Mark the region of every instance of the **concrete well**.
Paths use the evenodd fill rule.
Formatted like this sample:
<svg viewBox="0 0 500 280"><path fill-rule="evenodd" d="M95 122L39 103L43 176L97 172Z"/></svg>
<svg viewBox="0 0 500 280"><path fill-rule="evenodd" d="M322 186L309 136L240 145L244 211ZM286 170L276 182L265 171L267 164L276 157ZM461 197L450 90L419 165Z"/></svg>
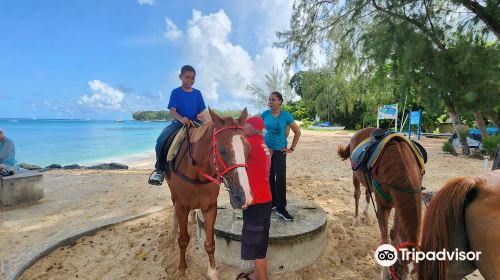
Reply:
<svg viewBox="0 0 500 280"><path fill-rule="evenodd" d="M295 197L289 197L287 209L294 218L294 222L286 222L279 218L274 211L271 215L270 235L266 259L269 273L280 273L294 271L313 264L323 252L326 245L326 215L323 209L310 201ZM217 262L222 262L235 268L239 271L252 271L254 262L241 260L240 255L240 245L243 220L233 218L233 208L229 205L221 205L218 210L215 228L215 253ZM204 219L199 209L196 215L198 241L202 247L205 240Z"/></svg>
<svg viewBox="0 0 500 280"><path fill-rule="evenodd" d="M15 206L20 204L36 202L44 197L44 191L43 176L40 172L34 171L25 171L6 177L1 177L0 192L0 203L5 206Z"/></svg>

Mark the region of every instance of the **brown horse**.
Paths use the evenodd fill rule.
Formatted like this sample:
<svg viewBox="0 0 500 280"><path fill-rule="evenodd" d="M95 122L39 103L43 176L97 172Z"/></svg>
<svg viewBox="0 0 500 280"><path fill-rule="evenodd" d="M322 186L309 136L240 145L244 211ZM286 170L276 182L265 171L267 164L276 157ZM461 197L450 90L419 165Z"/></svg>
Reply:
<svg viewBox="0 0 500 280"><path fill-rule="evenodd" d="M217 198L219 194L219 186L222 179L229 192L231 205L235 208L246 208L253 200L249 185L246 170L246 158L250 148L243 134L242 126L247 117L246 107L237 121L230 117L221 117L209 109L212 122L209 127L199 140L194 143L185 140L179 150L178 157L173 171L164 172L169 186L176 216L180 231L178 242L180 248L179 275L184 275L187 266L185 257L186 251L190 238L187 227L189 211L195 209L201 209L205 223L206 239L204 246L209 258L209 263L207 275L211 279L217 279L216 266L214 255L215 248L214 233L214 228L217 212ZM187 140L193 130L189 129Z"/></svg>
<svg viewBox="0 0 500 280"><path fill-rule="evenodd" d="M423 172L418 164L415 154L406 142L394 138L386 144L377 162L376 171L371 174L372 179L379 183L383 192L391 197L390 200L383 198L380 192L376 191L367 175L358 170L353 172L353 181L355 188L356 219L360 193L359 182L367 188L367 204L371 192L375 192L376 213L381 236L381 244L389 244L388 221L391 210L395 208L394 222L390 234L391 242L395 247L404 242L411 242L410 249L415 248L419 240L422 196L421 189ZM346 147L339 147L338 152L343 161L351 157L352 152L361 142L370 137L375 128L365 128L355 133ZM394 266L393 272L400 279L408 279L413 271L413 262L398 262ZM383 268L381 279L389 279L389 269Z"/></svg>
<svg viewBox="0 0 500 280"><path fill-rule="evenodd" d="M450 181L434 195L426 211L423 224L421 251L426 252L432 251L436 252L444 250L451 252L457 249L473 256L474 252L480 252L478 261L465 260L443 261L422 261L418 266L419 275L418 279L431 280L462 279L477 268L485 279L500 279L500 169L483 176L457 178Z"/></svg>

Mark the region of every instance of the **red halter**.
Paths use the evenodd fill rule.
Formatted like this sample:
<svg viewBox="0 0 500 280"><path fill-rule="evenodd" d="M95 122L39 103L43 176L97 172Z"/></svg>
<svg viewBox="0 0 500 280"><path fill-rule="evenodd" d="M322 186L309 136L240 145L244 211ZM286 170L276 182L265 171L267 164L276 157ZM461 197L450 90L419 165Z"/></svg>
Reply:
<svg viewBox="0 0 500 280"><path fill-rule="evenodd" d="M418 248L418 245L414 243L410 242L405 242L398 244L396 247L396 251L399 252L401 248L409 247L410 246L414 246ZM391 278L395 280L399 280L399 279L396 275L394 269L394 265L389 267L389 271L391 275Z"/></svg>
<svg viewBox="0 0 500 280"><path fill-rule="evenodd" d="M248 168L248 164L236 164L232 166L227 167L222 158L219 151L217 143L216 135L225 130L230 129L243 129L243 126L230 126L224 127L218 130L216 130L214 125L214 131L212 139L212 149L214 154L213 158L215 167L217 174L217 178L214 178L204 172L196 166L197 172L207 179L220 186L224 178L222 177L232 170L239 167L243 167Z"/></svg>

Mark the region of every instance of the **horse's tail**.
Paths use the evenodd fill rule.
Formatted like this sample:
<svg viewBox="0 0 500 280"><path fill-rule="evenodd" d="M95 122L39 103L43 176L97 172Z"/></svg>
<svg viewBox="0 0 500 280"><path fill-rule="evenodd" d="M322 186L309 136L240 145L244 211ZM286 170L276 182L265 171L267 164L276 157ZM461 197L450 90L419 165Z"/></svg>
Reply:
<svg viewBox="0 0 500 280"><path fill-rule="evenodd" d="M339 146L338 150L337 152L339 156L340 156L342 160L345 160L349 158L350 154L350 144L346 145L348 146Z"/></svg>
<svg viewBox="0 0 500 280"><path fill-rule="evenodd" d="M430 202L425 214L423 225L421 248L422 252L427 252L432 251L437 252L444 249L449 250L451 235L453 231L459 223L463 222L463 218L466 201L470 202L477 193L477 181L473 178L460 177L449 181L443 188L436 193ZM418 279L427 280L442 280L447 279L449 261L445 260L443 261L424 261L419 263L419 275Z"/></svg>

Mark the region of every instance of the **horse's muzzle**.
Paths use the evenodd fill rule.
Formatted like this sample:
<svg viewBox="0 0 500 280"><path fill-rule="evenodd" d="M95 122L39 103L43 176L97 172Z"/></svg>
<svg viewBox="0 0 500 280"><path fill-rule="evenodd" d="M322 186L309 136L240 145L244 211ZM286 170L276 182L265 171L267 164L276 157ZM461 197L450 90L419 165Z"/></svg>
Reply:
<svg viewBox="0 0 500 280"><path fill-rule="evenodd" d="M245 194L242 188L240 187L235 187L237 188L232 188L230 192L230 202L233 208L236 209L242 209L247 208L244 206L247 206Z"/></svg>

